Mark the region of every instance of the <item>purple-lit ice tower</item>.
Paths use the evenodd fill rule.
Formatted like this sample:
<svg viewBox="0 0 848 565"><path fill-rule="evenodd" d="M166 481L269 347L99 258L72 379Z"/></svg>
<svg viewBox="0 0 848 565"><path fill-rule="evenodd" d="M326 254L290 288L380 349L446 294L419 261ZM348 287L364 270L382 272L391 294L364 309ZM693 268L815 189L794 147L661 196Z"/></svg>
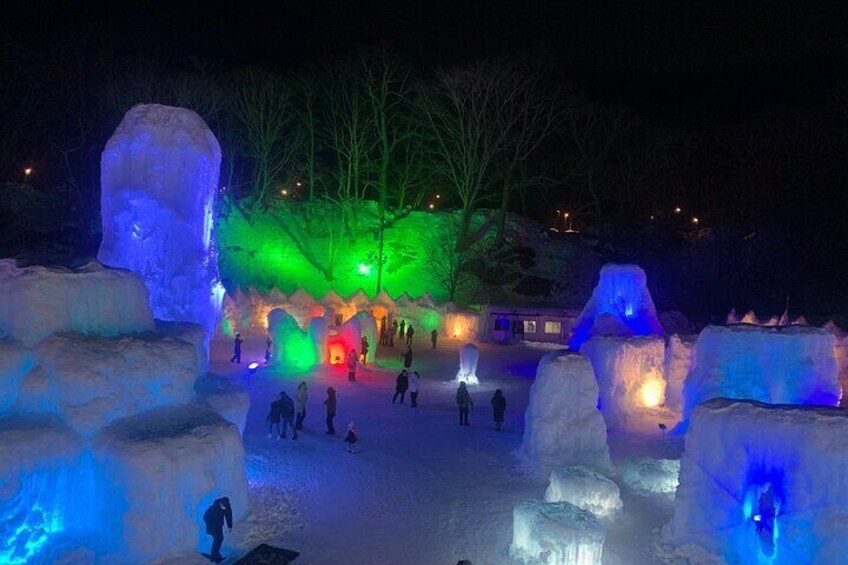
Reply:
<svg viewBox="0 0 848 565"><path fill-rule="evenodd" d="M198 323L206 330L207 347L218 320L223 293L218 273L217 256L212 230L214 207L218 187L221 153L219 143L202 118L191 110L154 104L139 104L129 110L106 145L101 158L101 204L103 235L98 258L104 264L127 269L141 275L149 289L151 306L156 319Z"/></svg>

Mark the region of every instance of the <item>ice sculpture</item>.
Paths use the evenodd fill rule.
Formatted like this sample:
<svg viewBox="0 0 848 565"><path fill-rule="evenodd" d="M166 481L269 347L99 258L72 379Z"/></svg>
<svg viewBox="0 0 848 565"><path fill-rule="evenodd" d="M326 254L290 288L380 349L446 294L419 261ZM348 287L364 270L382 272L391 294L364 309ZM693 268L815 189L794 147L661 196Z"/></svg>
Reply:
<svg viewBox="0 0 848 565"><path fill-rule="evenodd" d="M681 411L683 406L683 391L685 380L692 368L695 338L690 336L680 336L676 334L669 337L665 352L664 375L666 380L665 407L675 411Z"/></svg>
<svg viewBox="0 0 848 565"><path fill-rule="evenodd" d="M294 371L304 371L314 366L317 361L315 348L311 337L301 329L296 320L286 311L278 308L271 311L268 316L268 330L273 342L272 362L275 366Z"/></svg>
<svg viewBox="0 0 848 565"><path fill-rule="evenodd" d="M554 470L551 475L550 482L544 497L546 502L567 502L589 512L602 519L610 519L616 516L621 510L623 506L620 496L620 489L614 482L599 473L582 466L571 466Z"/></svg>
<svg viewBox="0 0 848 565"><path fill-rule="evenodd" d="M218 274L217 257L212 230L221 156L220 145L201 117L188 109L140 103L129 110L107 143L101 158L101 208L103 224L103 238L97 258L105 264L130 270L140 275L150 291L150 303L157 320L198 322L206 330L207 340L213 333L219 316L223 293Z"/></svg>
<svg viewBox="0 0 848 565"><path fill-rule="evenodd" d="M316 357L317 363L325 363L328 358L327 338L328 336L328 317L316 317L309 321L307 332L312 342Z"/></svg>
<svg viewBox="0 0 848 565"><path fill-rule="evenodd" d="M574 323L568 346L574 350L579 350L583 343L591 337L602 335L629 336L662 335L662 330L653 301L647 287L646 273L637 265L623 265L610 263L603 266L600 272L600 279L584 309Z"/></svg>
<svg viewBox="0 0 848 565"><path fill-rule="evenodd" d="M76 270L36 266L19 268L14 260L0 260L0 336L20 340L26 347L32 347L46 337L57 332L72 332L108 336L153 330L154 324L146 288L138 277L127 271L106 268L93 261Z"/></svg>
<svg viewBox="0 0 848 565"><path fill-rule="evenodd" d="M676 547L697 546L726 563L765 563L777 565L801 563L844 563L848 530L848 416L848 412L837 408L776 405L729 399L713 399L695 409L686 438L674 508L674 516L669 530L670 540Z"/></svg>
<svg viewBox="0 0 848 565"><path fill-rule="evenodd" d="M476 373L479 357L479 350L474 344L468 343L461 346L459 350L460 362L460 367L456 377L456 382L465 382L468 384L479 384L479 380Z"/></svg>
<svg viewBox="0 0 848 565"><path fill-rule="evenodd" d="M709 399L721 397L757 400L775 404L839 405L841 396L835 352L834 336L824 330L806 326L768 327L745 325L724 326L709 326L702 331L696 343L693 367L684 385L684 423L695 406Z"/></svg>
<svg viewBox="0 0 848 565"><path fill-rule="evenodd" d="M663 375L665 348L663 340L657 337L594 337L584 343L581 350L591 361L600 392L599 406L609 428L627 428L629 417L641 411L659 406L664 402L665 382Z"/></svg>
<svg viewBox="0 0 848 565"><path fill-rule="evenodd" d="M582 465L603 472L608 471L611 467L606 428L602 414L597 410L598 388L590 362L582 355L559 351L546 354L539 362L535 380L531 388L528 407L525 413L525 431L521 451L545 476L554 468L571 465Z"/></svg>
<svg viewBox="0 0 848 565"><path fill-rule="evenodd" d="M215 375L209 375L196 380L194 387L197 402L209 407L219 414L222 418L236 425L242 437L246 426L246 421L250 406L250 396L247 390Z"/></svg>
<svg viewBox="0 0 848 565"><path fill-rule="evenodd" d="M333 365L342 365L346 363L347 357L351 350L355 350L359 353L361 345L361 329L359 320L355 315L339 327L333 327L328 330L327 341L327 348L328 362Z"/></svg>
<svg viewBox="0 0 848 565"><path fill-rule="evenodd" d="M356 316L360 324L360 329L362 337L368 338L369 348L367 359L367 363L372 364L375 362L378 343L378 336L377 323L373 316L365 312L359 312ZM357 347L357 351L361 356L361 344Z"/></svg>
<svg viewBox="0 0 848 565"><path fill-rule="evenodd" d="M537 501L526 501L515 505L513 512L513 539L510 550L511 556L518 561L527 565L600 565L606 533L604 527L592 513L565 502L550 503Z"/></svg>
<svg viewBox="0 0 848 565"><path fill-rule="evenodd" d="M621 466L621 477L623 482L632 490L638 494L647 496L658 494L674 496L679 482L680 461L673 459L661 459L639 458L627 460Z"/></svg>

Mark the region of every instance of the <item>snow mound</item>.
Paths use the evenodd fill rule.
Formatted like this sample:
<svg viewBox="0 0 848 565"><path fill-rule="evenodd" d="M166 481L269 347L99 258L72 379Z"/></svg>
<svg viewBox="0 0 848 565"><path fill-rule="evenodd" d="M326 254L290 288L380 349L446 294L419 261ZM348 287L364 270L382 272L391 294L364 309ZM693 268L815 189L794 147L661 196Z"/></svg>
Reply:
<svg viewBox="0 0 848 565"><path fill-rule="evenodd" d="M525 565L597 565L601 563L605 533L604 527L593 514L566 502L556 502L526 501L515 505L513 512L513 539L510 550L512 557Z"/></svg>
<svg viewBox="0 0 848 565"><path fill-rule="evenodd" d="M591 361L600 391L600 409L609 428L627 428L629 418L647 409L659 407L663 402L665 394L665 381L663 377L663 368L665 356L665 346L663 340L657 337L594 337L583 344L582 351Z"/></svg>
<svg viewBox="0 0 848 565"><path fill-rule="evenodd" d="M556 468L571 465L581 465L601 471L606 471L611 467L607 437L607 430L601 413L597 410L598 390L590 362L586 357L568 352L553 352L545 355L539 362L535 380L531 387L528 407L525 413L525 430L521 452L526 457L545 474Z"/></svg>
<svg viewBox="0 0 848 565"><path fill-rule="evenodd" d="M672 523L668 533L675 547L698 546L730 563L844 563L848 530L848 415L848 411L827 407L771 405L751 401L713 399L696 408L692 415L683 455Z"/></svg>
<svg viewBox="0 0 848 565"><path fill-rule="evenodd" d="M621 478L625 485L638 494L645 496L656 494L668 495L673 496L679 483L680 461L672 459L661 459L639 458L625 461L622 465Z"/></svg>
<svg viewBox="0 0 848 565"><path fill-rule="evenodd" d="M568 347L577 351L585 341L594 336L631 336L662 335L662 330L652 298L648 290L646 273L637 265L625 265L609 263L602 267L599 280L590 299L573 325Z"/></svg>
<svg viewBox="0 0 848 565"><path fill-rule="evenodd" d="M80 269L74 270L38 266L18 268L14 260L0 260L0 332L0 336L19 340L28 347L32 347L47 337L58 332L75 332L85 334L111 336L152 330L155 325L148 300L148 293L142 281L134 274L123 270L106 268L93 261Z"/></svg>
<svg viewBox="0 0 848 565"><path fill-rule="evenodd" d="M544 498L546 502L567 502L577 507L590 512L601 519L611 519L622 510L623 506L620 496L620 489L614 482L599 473L582 466L573 466L553 471Z"/></svg>
<svg viewBox="0 0 848 565"><path fill-rule="evenodd" d="M243 447L237 427L209 409L195 405L182 405L154 409L148 412L113 422L95 440L95 454L103 469L127 504L121 520L125 528L121 531L124 563L146 563L164 555L179 553L207 546L208 542L202 518L204 512L214 499L226 496L231 500L234 521L240 520L247 507L247 481L245 476Z"/></svg>
<svg viewBox="0 0 848 565"><path fill-rule="evenodd" d="M213 334L220 312L223 290L219 280L217 258L212 231L215 200L217 195L221 152L218 142L201 117L191 110L154 104L138 104L129 110L105 146L101 160L101 208L103 223L103 237L98 256L99 261L111 266L125 268L140 275L150 291L150 304L157 319L198 323L204 328L208 339Z"/></svg>
<svg viewBox="0 0 848 565"><path fill-rule="evenodd" d="M197 401L210 407L224 419L238 426L240 436L243 436L248 412L251 404L249 390L214 375L208 375L197 380L194 385Z"/></svg>
<svg viewBox="0 0 848 565"><path fill-rule="evenodd" d="M86 336L78 334L59 334L46 339L33 351L36 367L23 378L13 409L19 412L60 415L72 429L85 436L91 436L110 421L155 407L190 401L193 390L193 384L199 373L194 346L185 341L151 334L113 338Z"/></svg>
<svg viewBox="0 0 848 565"><path fill-rule="evenodd" d="M702 331L696 344L692 371L687 378L684 389L684 422L695 407L706 400L719 397L749 399L775 404L838 405L841 395L835 351L835 337L819 328L801 326L771 327L744 325L734 325L725 327L709 326Z"/></svg>

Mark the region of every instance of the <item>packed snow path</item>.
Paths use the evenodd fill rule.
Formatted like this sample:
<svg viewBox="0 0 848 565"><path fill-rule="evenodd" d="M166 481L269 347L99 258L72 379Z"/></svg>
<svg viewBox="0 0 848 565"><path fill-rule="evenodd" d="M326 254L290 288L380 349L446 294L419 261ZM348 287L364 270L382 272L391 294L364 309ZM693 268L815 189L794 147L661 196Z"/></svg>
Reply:
<svg viewBox="0 0 848 565"><path fill-rule="evenodd" d="M287 375L262 366L250 379L251 408L244 437L247 473L251 488L251 516L246 524L238 524L224 543L225 554L238 555L263 542L299 551L298 565L353 564L452 564L467 558L477 565L511 564L508 554L512 533L512 509L519 501L543 498L548 480L524 473L513 453L521 444L528 393L542 349L482 344L478 372L482 385L470 387L474 404L470 427L459 427L453 379L457 371L459 342L442 341L434 352L422 339L415 350L414 370L420 371L422 384L418 408L410 408L408 393L404 405L392 404L396 376L401 367L400 348L378 348L378 367L359 368L356 383L349 383L345 369L321 367L313 372ZM653 547L660 527L671 518L671 501L637 497L623 488L624 514L608 533L604 553L604 564L657 562ZM305 430L297 441L268 439L265 419L270 401L282 390L293 396L300 380L308 381L309 393ZM247 382L248 363L263 360L264 339L246 340L241 365L230 364L231 342L220 339L213 346L212 371L225 378ZM654 437L618 436L610 438L613 460L634 456L679 457L679 444L660 438L658 430ZM502 388L508 401L504 431L494 432L490 399L495 388ZM328 385L337 389L336 436L326 435L324 402ZM343 438L350 420L355 420L360 437L357 454L345 453Z"/></svg>

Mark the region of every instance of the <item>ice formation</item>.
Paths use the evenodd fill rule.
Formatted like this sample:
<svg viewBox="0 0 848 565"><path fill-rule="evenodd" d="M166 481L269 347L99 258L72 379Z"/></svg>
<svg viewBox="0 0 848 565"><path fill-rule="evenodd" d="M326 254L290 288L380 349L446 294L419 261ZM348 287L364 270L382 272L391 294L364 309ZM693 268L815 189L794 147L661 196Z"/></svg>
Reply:
<svg viewBox="0 0 848 565"><path fill-rule="evenodd" d="M836 324L831 321L823 325L823 329L834 336L835 344L835 356L838 369L839 381L844 382L848 381L848 333L843 332Z"/></svg>
<svg viewBox="0 0 848 565"><path fill-rule="evenodd" d="M657 494L673 496L677 488L679 481L680 461L675 459L661 459L639 458L626 460L621 466L621 479L628 487L638 494L646 496Z"/></svg>
<svg viewBox="0 0 848 565"><path fill-rule="evenodd" d="M653 301L647 287L647 278L645 272L637 265L623 265L610 263L603 266L600 272L600 279L590 299L573 325L569 346L572 350L579 350L583 343L591 337L604 335L629 336L662 335L662 330Z"/></svg>
<svg viewBox="0 0 848 565"><path fill-rule="evenodd" d="M203 513L213 500L225 496L230 498L235 520L239 520L247 508L247 483L244 470L241 436L235 426L207 408L191 404L160 408L114 422L99 435L95 443L95 455L114 488L121 494L126 506L122 516L121 546L127 551L124 563L149 563L159 556L204 548L209 540L201 526Z"/></svg>
<svg viewBox="0 0 848 565"><path fill-rule="evenodd" d="M25 375L30 371L34 363L31 352L18 341L0 339L0 413L5 412L17 399L17 395Z"/></svg>
<svg viewBox="0 0 848 565"><path fill-rule="evenodd" d="M663 403L665 392L665 381L663 375L665 348L663 340L657 337L594 337L584 343L581 350L591 361L600 392L599 406L609 428L626 428L629 417L647 408L655 408Z"/></svg>
<svg viewBox="0 0 848 565"><path fill-rule="evenodd" d="M597 410L598 388L590 362L582 355L560 351L548 353L540 360L525 414L525 429L521 452L545 474L556 468L571 465L582 465L603 472L608 471L611 467L606 428L602 414Z"/></svg>
<svg viewBox="0 0 848 565"><path fill-rule="evenodd" d="M242 437L246 426L247 415L250 407L250 396L248 390L240 386L234 384L215 375L209 375L196 380L194 387L197 402L211 408L226 420L236 425Z"/></svg>
<svg viewBox="0 0 848 565"><path fill-rule="evenodd" d="M327 352L329 364L340 365L345 363L348 355L352 349L360 352L361 340L361 333L360 322L358 318L354 316L339 327L333 327L328 330L327 341Z"/></svg>
<svg viewBox="0 0 848 565"><path fill-rule="evenodd" d="M218 186L221 151L217 140L200 116L190 110L153 104L139 104L129 110L107 143L101 158L101 209L103 221L103 238L97 258L105 264L130 270L142 276L150 292L150 302L155 317L162 320L195 322L204 327L207 337L211 337L218 320L223 293L218 274L217 258L212 231L214 207Z"/></svg>
<svg viewBox="0 0 848 565"><path fill-rule="evenodd" d="M327 345L328 337L328 319L325 317L316 317L309 321L307 332L312 342L316 357L317 363L324 363L328 362L328 349Z"/></svg>
<svg viewBox="0 0 848 565"><path fill-rule="evenodd" d="M597 472L582 466L572 466L554 470L551 475L550 482L544 496L545 502L567 502L589 512L602 519L610 519L620 512L623 506L620 496L620 489L614 482Z"/></svg>
<svg viewBox="0 0 848 565"><path fill-rule="evenodd" d="M0 260L0 334L0 338L16 339L31 348L44 338L57 332L70 332L110 336L152 330L154 326L148 299L148 291L138 277L127 271L105 268L94 261L77 270L71 270L38 266L18 268L14 260Z"/></svg>
<svg viewBox="0 0 848 565"><path fill-rule="evenodd" d="M822 329L802 326L768 327L745 325L709 326L702 331L696 343L693 366L684 386L684 422L695 407L708 399L722 397L756 400L776 404L838 405L841 396L836 359L834 337Z"/></svg>
<svg viewBox="0 0 848 565"><path fill-rule="evenodd" d="M556 502L526 501L515 505L513 512L513 539L510 550L513 558L526 565L600 565L602 558L605 530L599 520L591 513L566 502Z"/></svg>
<svg viewBox="0 0 848 565"><path fill-rule="evenodd" d="M476 373L479 357L479 350L474 344L466 343L460 347L459 351L460 361L460 367L456 377L456 382L465 382L468 384L479 384L479 380Z"/></svg>
<svg viewBox="0 0 848 565"><path fill-rule="evenodd" d="M681 336L674 334L668 340L665 353L664 374L666 382L665 401L664 405L669 409L679 412L683 407L683 391L686 378L692 368L695 339L689 336Z"/></svg>
<svg viewBox="0 0 848 565"><path fill-rule="evenodd" d="M367 358L368 364L373 364L376 360L376 353L378 345L378 334L377 323L373 316L365 312L360 312L355 316L359 319L361 335L368 339L369 347ZM358 353L362 354L361 345L357 349Z"/></svg>
<svg viewBox="0 0 848 565"><path fill-rule="evenodd" d="M295 319L287 311L280 309L273 309L268 316L268 331L273 341L272 361L275 365L291 371L304 371L314 366L317 361L316 353L313 341L307 332L303 331Z"/></svg>
<svg viewBox="0 0 848 565"><path fill-rule="evenodd" d="M762 404L758 402L714 398L695 409L686 438L672 522L668 532L675 547L698 546L728 563L794 564L799 563L844 563L848 540L848 423L848 412L837 408Z"/></svg>

